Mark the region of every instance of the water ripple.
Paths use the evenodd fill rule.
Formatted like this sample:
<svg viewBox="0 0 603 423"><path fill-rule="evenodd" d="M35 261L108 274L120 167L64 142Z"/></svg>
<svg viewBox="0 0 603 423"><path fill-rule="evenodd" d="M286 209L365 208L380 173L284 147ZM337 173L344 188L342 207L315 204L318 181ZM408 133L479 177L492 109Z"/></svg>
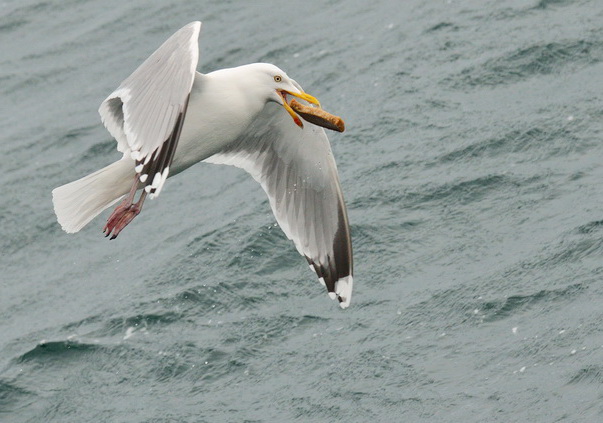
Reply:
<svg viewBox="0 0 603 423"><path fill-rule="evenodd" d="M39 343L32 349L21 355L17 360L20 363L35 361L42 362L56 362L59 360L71 360L75 357L80 357L103 349L103 347L99 345L72 341L66 340L68 341L44 341Z"/></svg>
<svg viewBox="0 0 603 423"><path fill-rule="evenodd" d="M580 383L592 384L596 386L600 386L603 382L603 367L599 365L586 365L578 370L570 379L568 384L582 384Z"/></svg>
<svg viewBox="0 0 603 423"><path fill-rule="evenodd" d="M452 80L452 86L457 89L476 88L486 86L493 86L509 84L539 75L545 75L560 72L571 66L572 68L599 63L603 58L603 42L599 40L585 40L579 39L560 42L552 42L532 45L487 61L480 65L467 68Z"/></svg>
<svg viewBox="0 0 603 423"><path fill-rule="evenodd" d="M482 304L479 309L486 315L484 321L493 321L510 317L511 316L526 312L533 307L541 307L540 303L546 303L548 308L557 302L570 302L574 301L576 297L582 295L586 291L586 287L581 284L575 284L557 289L543 290L525 295L515 295L495 301L488 301Z"/></svg>
<svg viewBox="0 0 603 423"><path fill-rule="evenodd" d="M453 182L448 182L438 185L428 184L415 188L394 187L386 190L378 189L369 194L362 196L357 196L350 204L350 208L360 208L375 207L381 205L395 205L403 204L405 208L420 208L433 203L460 204L468 204L479 201L490 193L499 191L508 186L521 186L521 181L509 175L497 175L493 174L466 180L460 180Z"/></svg>

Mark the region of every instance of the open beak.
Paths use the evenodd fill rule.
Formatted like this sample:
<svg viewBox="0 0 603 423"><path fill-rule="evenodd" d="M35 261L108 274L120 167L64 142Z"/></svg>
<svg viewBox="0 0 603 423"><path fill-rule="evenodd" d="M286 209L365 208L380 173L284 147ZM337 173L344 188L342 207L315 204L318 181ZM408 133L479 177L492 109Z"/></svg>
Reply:
<svg viewBox="0 0 603 423"><path fill-rule="evenodd" d="M298 93L291 92L287 90L280 90L280 89L276 92L283 98L283 106L290 115L296 124L301 128L303 128L303 125L302 121L288 103L286 96L289 95L299 98L317 106L320 107L320 102L314 97L304 92Z"/></svg>

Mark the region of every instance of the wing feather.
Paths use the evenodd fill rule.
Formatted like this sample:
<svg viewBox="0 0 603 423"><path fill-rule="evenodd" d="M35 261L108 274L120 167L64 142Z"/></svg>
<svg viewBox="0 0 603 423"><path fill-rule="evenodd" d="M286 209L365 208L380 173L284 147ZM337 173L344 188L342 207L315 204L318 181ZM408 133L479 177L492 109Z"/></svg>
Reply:
<svg viewBox="0 0 603 423"><path fill-rule="evenodd" d="M138 174L145 175L145 189L154 196L158 195L166 178L173 155L178 142L188 103L190 92L194 81L199 55L198 40L201 23L197 21L184 26L169 38L104 100L99 109L102 121L108 130L117 141L119 151L131 155L136 161Z"/></svg>
<svg viewBox="0 0 603 423"><path fill-rule="evenodd" d="M297 249L306 259L333 299L337 297L343 309L350 304L353 276L352 246L346 208L341 190L336 166L327 137L323 129L306 122L303 129L298 128L279 104L269 102L262 112L246 131L245 135L205 161L212 163L232 165L246 170L263 188L267 194L274 214L285 235L294 242Z"/></svg>

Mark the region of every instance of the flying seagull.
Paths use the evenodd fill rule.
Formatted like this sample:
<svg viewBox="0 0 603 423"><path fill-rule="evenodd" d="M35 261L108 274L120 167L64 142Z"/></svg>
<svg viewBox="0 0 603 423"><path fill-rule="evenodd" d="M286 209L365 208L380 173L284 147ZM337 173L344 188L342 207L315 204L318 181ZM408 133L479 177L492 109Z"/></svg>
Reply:
<svg viewBox="0 0 603 423"><path fill-rule="evenodd" d="M299 253L305 257L332 299L337 299L342 309L350 305L353 282L352 248L347 213L331 148L323 127L334 128L318 115L323 112L316 98L304 92L300 85L272 63L256 63L202 74L196 71L199 56L198 41L201 22L195 21L178 30L109 95L98 108L104 125L117 142L117 149L124 154L121 159L87 176L52 190L53 202L58 221L67 233L76 233L105 209L122 200L110 216L104 228L105 234L113 239L139 214L146 197L155 198L160 194L167 178L179 173L198 162L232 165L244 169L260 184L268 196L270 205L277 221L287 237L293 241ZM300 105L295 111L291 105L300 104L293 96L314 107Z"/></svg>

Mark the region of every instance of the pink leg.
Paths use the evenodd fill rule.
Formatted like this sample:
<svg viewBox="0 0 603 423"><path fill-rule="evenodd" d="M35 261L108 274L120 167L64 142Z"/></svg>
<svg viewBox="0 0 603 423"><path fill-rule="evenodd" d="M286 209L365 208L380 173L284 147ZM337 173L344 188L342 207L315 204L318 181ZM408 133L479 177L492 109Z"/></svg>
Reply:
<svg viewBox="0 0 603 423"><path fill-rule="evenodd" d="M113 212L108 219L103 231L107 236L111 235L110 239L112 240L116 238L119 234L141 211L147 193L144 189L139 199L136 203L133 202L138 186L138 174L129 194Z"/></svg>

